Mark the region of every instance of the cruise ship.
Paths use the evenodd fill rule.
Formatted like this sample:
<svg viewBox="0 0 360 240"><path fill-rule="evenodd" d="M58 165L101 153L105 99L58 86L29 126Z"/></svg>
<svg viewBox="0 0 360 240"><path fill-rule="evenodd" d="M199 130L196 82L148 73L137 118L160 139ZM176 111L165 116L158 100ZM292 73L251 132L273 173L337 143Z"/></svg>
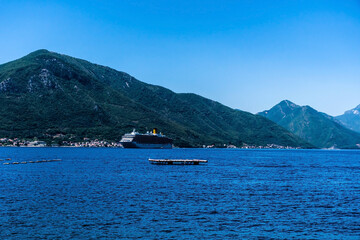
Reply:
<svg viewBox="0 0 360 240"><path fill-rule="evenodd" d="M137 148L158 149L171 149L172 147L173 140L160 133L158 133L156 128L154 128L152 132L148 132L144 134L139 133L135 131L135 129L130 133L123 135L121 141L120 140L121 145L125 148Z"/></svg>

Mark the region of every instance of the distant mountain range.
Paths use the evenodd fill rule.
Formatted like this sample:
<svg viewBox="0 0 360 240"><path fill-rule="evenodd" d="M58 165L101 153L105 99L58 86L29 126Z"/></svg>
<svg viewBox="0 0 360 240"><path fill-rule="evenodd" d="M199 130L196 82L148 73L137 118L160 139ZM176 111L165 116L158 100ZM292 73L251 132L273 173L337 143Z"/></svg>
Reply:
<svg viewBox="0 0 360 240"><path fill-rule="evenodd" d="M322 148L360 148L360 133L358 133L349 129L350 127L355 130L357 125L353 125L357 118L358 110L352 110L347 112L343 115L336 118L330 116L324 113L319 112L309 106L300 106L295 104L288 100L284 100L269 110L258 113L260 115L265 117L282 126L296 135L317 147ZM347 123L349 128L345 127Z"/></svg>
<svg viewBox="0 0 360 240"><path fill-rule="evenodd" d="M234 110L219 103L195 94L177 94L163 87L147 84L138 80L126 73L71 57L44 50L39 50L19 59L0 66L0 137L23 138L32 138L36 137L48 141L60 141L64 140L79 141L85 137L93 139L119 140L123 134L135 128L140 132L144 132L154 127L173 138L175 145L183 147L196 147L213 144L220 146L231 144L238 146L245 144L256 145L276 144L285 146L300 147L311 147L313 146L287 130L264 117L246 112Z"/></svg>
<svg viewBox="0 0 360 240"><path fill-rule="evenodd" d="M348 111L347 111L342 115L336 117L337 120L339 120L339 122L348 128L352 130L360 133L360 105L357 106L357 107Z"/></svg>

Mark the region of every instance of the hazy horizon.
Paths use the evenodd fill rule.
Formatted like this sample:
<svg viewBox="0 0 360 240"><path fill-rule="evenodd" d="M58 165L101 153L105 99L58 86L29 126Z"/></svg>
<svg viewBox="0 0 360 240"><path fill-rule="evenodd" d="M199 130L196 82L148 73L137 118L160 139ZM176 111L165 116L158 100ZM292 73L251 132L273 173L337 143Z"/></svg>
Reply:
<svg viewBox="0 0 360 240"><path fill-rule="evenodd" d="M360 1L310 1L266 3L262 1L229 1L225 4L214 1L198 1L192 2L174 1L170 3L166 1L146 2L118 1L76 1L33 1L2 2L0 18L3 24L0 41L1 47L0 64L17 59L38 49L46 49L83 59L129 73L141 81L166 87L175 92L192 92L217 101L231 107L254 113L269 109L282 100L287 99L299 105L309 105L319 111L336 116L360 104L360 96L358 92L360 83Z"/></svg>

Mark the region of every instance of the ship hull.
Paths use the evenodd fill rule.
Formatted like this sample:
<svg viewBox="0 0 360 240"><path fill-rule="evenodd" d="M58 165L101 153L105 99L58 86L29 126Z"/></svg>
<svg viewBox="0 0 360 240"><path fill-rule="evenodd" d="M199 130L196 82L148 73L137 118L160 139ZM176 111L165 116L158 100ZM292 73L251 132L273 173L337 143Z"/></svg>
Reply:
<svg viewBox="0 0 360 240"><path fill-rule="evenodd" d="M128 142L121 142L122 146L125 148L133 148L150 149L170 149L172 148L172 144L168 143L164 144L156 144L146 143Z"/></svg>

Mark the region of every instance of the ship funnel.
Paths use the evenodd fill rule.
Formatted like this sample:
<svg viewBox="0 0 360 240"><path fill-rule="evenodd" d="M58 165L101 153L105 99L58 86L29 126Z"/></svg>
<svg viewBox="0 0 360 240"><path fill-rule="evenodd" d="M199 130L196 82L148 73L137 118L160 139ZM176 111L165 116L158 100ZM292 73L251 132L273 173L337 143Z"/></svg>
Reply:
<svg viewBox="0 0 360 240"><path fill-rule="evenodd" d="M157 134L157 130L158 132L157 128L153 128L153 132L152 130L153 134Z"/></svg>

